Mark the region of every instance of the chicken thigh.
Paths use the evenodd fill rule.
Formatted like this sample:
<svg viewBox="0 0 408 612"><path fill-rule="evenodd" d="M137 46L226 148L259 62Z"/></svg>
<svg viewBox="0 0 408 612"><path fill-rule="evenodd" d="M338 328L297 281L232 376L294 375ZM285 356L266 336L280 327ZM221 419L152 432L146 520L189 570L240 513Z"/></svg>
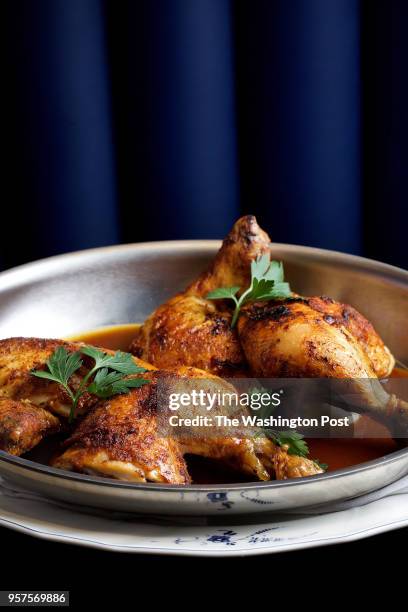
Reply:
<svg viewBox="0 0 408 612"><path fill-rule="evenodd" d="M248 368L249 344L241 342L235 329L230 328L232 315L230 302L223 300L212 301L204 298L207 294L217 288L235 286L246 288L250 281L250 265L252 261L270 251L270 237L259 227L254 216L245 216L238 220L224 241L220 250L207 270L191 283L184 293L178 295L156 309L139 329L130 349L133 354L159 367L168 367L174 363L198 367L222 376L262 375L262 369ZM327 297L300 298L294 292L293 296L302 300L333 328L347 330L369 360L373 371L378 378L389 376L395 364L394 358L370 322L354 308ZM331 376L327 370L325 376Z"/></svg>
<svg viewBox="0 0 408 612"><path fill-rule="evenodd" d="M336 318L313 307L317 299L291 298L287 300L254 303L244 307L238 322L239 337L252 371L264 378L288 378L292 377L344 379L343 389L352 400L352 407L357 410L367 411L396 431L406 430L408 426L408 404L394 395L389 395L379 382L375 367L387 372L389 367L387 360L393 362L388 350L384 347L382 365L379 358L374 362L372 356L372 350L377 358L380 339L374 334L374 339L377 343L374 349L355 334L350 331L350 325L342 325L340 317Z"/></svg>
<svg viewBox="0 0 408 612"><path fill-rule="evenodd" d="M33 369L42 370L49 358L56 348L63 346L70 352L80 349L82 343L71 343L60 340L32 338L8 338L0 341L0 449L15 455L21 455L35 447L44 437L60 430L64 420L70 414L71 400L60 385L52 381L35 377L31 373ZM77 389L82 379L91 365L88 358L84 355L84 365L71 379L71 386L73 390ZM98 399L86 393L81 398L78 405L78 415L86 412ZM155 368L135 358L137 364L151 369ZM106 350L109 354L114 352Z"/></svg>
<svg viewBox="0 0 408 612"><path fill-rule="evenodd" d="M169 384L187 390L189 381L208 380L208 374L194 368L181 368L174 371L161 370L142 375L149 380L149 384L133 390L128 395L121 395L97 404L88 414L65 444L68 448L51 463L59 468L140 482L152 481L174 484L186 484L191 482L184 456L188 454L201 456L218 460L256 480L282 479L316 474L322 472L321 468L310 459L290 456L286 449L278 447L265 437L227 435L223 430L218 437L214 431L206 435L191 428L190 432L179 435L169 431L166 421L168 417L168 395L163 391ZM231 386L214 376L212 380L218 390L226 389L231 392Z"/></svg>
<svg viewBox="0 0 408 612"><path fill-rule="evenodd" d="M386 419L392 412L394 421L399 426L407 421L405 403L387 394L377 379L389 376L396 361L370 322L354 308L327 297L304 298L294 293L292 298L286 301L278 300L247 305L238 319L238 327L231 329L231 302L224 300L211 301L206 298L207 293L217 288L235 286L244 289L250 284L250 262L270 251L270 237L259 227L254 216L246 216L237 221L209 268L181 294L171 299L156 310L141 327L131 347L132 353L159 366L168 366L171 362L184 363L226 376L238 376L275 377L279 376L298 377L344 378L355 381L354 388L364 404L381 419Z"/></svg>
<svg viewBox="0 0 408 612"><path fill-rule="evenodd" d="M346 329L358 343L368 358L375 373L378 378L384 378L390 375L394 368L395 364L395 359L380 337L375 330L372 324L360 313L356 309L349 305L338 302L326 296L314 297L305 299L304 302L317 313L322 316L325 322L338 329Z"/></svg>

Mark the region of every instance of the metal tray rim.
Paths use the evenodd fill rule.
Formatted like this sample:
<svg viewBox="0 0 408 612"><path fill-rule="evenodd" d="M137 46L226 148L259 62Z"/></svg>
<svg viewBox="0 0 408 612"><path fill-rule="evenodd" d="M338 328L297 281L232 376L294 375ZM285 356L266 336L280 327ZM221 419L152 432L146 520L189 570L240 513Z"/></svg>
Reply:
<svg viewBox="0 0 408 612"><path fill-rule="evenodd" d="M0 463L3 461L24 469L42 474L76 482L131 490L146 491L169 491L207 492L259 489L274 489L299 485L305 485L311 482L332 480L337 478L370 470L380 465L384 466L397 461L402 457L408 454L408 447L367 462L321 474L278 481L258 481L205 485L194 484L188 485L149 483L138 483L122 482L117 480L84 474L75 473L45 465L20 457L10 455L0 449Z"/></svg>

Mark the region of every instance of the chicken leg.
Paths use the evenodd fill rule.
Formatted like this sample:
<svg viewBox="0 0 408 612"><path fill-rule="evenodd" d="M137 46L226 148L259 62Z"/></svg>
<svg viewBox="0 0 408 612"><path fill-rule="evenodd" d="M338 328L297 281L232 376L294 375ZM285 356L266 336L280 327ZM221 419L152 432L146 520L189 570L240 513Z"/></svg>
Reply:
<svg viewBox="0 0 408 612"><path fill-rule="evenodd" d="M232 313L228 303L204 299L208 292L220 286L247 286L250 280L250 262L263 253L268 252L270 240L267 234L261 230L253 216L247 216L238 220L224 241L220 250L211 264L183 293L177 295L156 309L148 318L138 331L129 349L133 354L159 367L166 368L180 365L193 366L224 377L248 376L247 364L235 329L231 329Z"/></svg>
<svg viewBox="0 0 408 612"><path fill-rule="evenodd" d="M378 380L372 358L365 345L339 320L332 321L323 311L319 312L313 305L314 298L310 299L297 298L278 302L261 302L248 305L243 310L238 322L239 337L252 371L258 376L266 378L308 377L344 379L343 389L353 396L353 408L359 411L368 411L376 418L391 427L394 433L408 431L408 403L388 394Z"/></svg>
<svg viewBox="0 0 408 612"><path fill-rule="evenodd" d="M130 349L133 354L159 367L170 367L174 365L191 365L225 377L250 375L246 355L235 329L230 329L232 315L230 303L222 300L212 301L204 298L209 292L220 287L237 286L245 288L250 284L250 262L270 251L270 237L259 227L254 216L245 216L236 222L210 266L187 289L157 308L139 329ZM304 299L292 294L302 300L332 327L348 331L368 358L375 375L380 378L388 376L395 365L394 358L370 322L354 308L327 297L313 297ZM252 374L257 375L253 368Z"/></svg>
<svg viewBox="0 0 408 612"><path fill-rule="evenodd" d="M250 280L250 262L270 250L270 238L258 225L254 216L246 216L237 221L209 268L181 294L162 305L148 318L132 344L132 353L158 366L167 367L173 363L197 366L208 371L226 376L238 375L275 377L279 376L341 378L353 380L353 390L378 418L387 420L390 413L396 426L405 425L406 417L405 403L387 394L377 379L390 375L395 363L394 358L369 321L353 307L326 297L303 298L294 293L292 300L264 302L247 306L239 317L238 330L229 328L232 316L230 303L222 300L212 302L204 298L208 292L217 288L231 286L248 287Z"/></svg>
<svg viewBox="0 0 408 612"><path fill-rule="evenodd" d="M191 482L184 456L188 454L197 455L218 460L255 480L283 479L317 474L322 472L321 468L310 459L289 455L287 449L278 447L266 438L228 435L223 432L218 436L213 433L207 435L199 434L195 431L181 435L164 435L163 420L168 403L162 392L169 379L187 389L190 379L208 379L208 374L194 368L183 368L177 371L159 371L146 374L151 384L132 390L129 394L98 403L88 414L65 444L67 449L51 463L59 468L138 482L150 481L177 484L187 484ZM231 392L231 386L213 376L213 381L219 389L226 388ZM161 398L165 406L160 405Z"/></svg>
<svg viewBox="0 0 408 612"><path fill-rule="evenodd" d="M198 454L225 462L255 479L266 480L276 477L287 478L321 473L319 466L309 459L291 457L285 447L278 447L265 438L229 435L223 430L219 436L197 436L194 431L181 438L166 434L160 427L160 415L168 415L168 398L157 392L161 382L170 379L184 387L192 380L212 384L215 390L227 389L230 393L233 388L223 380L195 368L182 367L167 371L158 371L152 366L135 358L137 364L149 370L141 376L150 382L124 395L116 395L106 401L85 393L79 406L79 418L75 423L76 427L66 444L66 450L52 462L55 467L140 482L148 481L178 484L188 483L190 479L184 458L184 454ZM0 438L2 449L15 454L22 454L34 446L46 435L59 428L59 422L68 416L70 407L69 399L65 392L57 383L32 376L32 369L43 369L47 360L57 347L62 346L69 352L80 350L83 344L79 343L31 338L12 338L0 341ZM92 365L84 355L84 364L71 379L70 383L75 390Z"/></svg>

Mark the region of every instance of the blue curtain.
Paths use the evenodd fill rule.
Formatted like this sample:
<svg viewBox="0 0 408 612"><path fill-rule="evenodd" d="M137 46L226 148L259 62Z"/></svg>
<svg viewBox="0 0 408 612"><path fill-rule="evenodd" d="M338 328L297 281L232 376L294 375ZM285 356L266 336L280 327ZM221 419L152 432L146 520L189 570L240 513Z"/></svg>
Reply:
<svg viewBox="0 0 408 612"><path fill-rule="evenodd" d="M406 231L407 219L407 80L406 75L408 4L403 0L256 0L120 0L11 0L7 2L6 29L7 89L4 134L7 163L1 198L8 223L0 244L0 264L3 268L56 253L112 243L159 239L222 237L239 214L253 212L275 241L305 244L367 255L407 267Z"/></svg>

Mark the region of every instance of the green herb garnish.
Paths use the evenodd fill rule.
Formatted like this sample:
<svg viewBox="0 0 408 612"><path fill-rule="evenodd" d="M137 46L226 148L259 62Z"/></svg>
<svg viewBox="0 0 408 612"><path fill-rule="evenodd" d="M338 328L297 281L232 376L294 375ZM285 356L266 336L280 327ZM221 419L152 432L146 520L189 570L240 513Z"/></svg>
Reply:
<svg viewBox="0 0 408 612"><path fill-rule="evenodd" d="M314 459L313 462L319 466L323 471L326 471L328 468L329 467L328 464L323 462L319 461L319 459Z"/></svg>
<svg viewBox="0 0 408 612"><path fill-rule="evenodd" d="M303 435L295 431L280 431L264 427L260 433L268 437L277 445L281 447L285 445L288 447L288 454L306 457L309 453L309 449ZM262 419L269 417L273 412L275 408L272 403L272 397L270 403L266 405L264 404L261 409L256 414ZM249 391L249 395L260 394L270 394L269 390L262 386L258 387L252 387Z"/></svg>
<svg viewBox="0 0 408 612"><path fill-rule="evenodd" d="M295 431L280 431L270 430L266 429L265 431L275 444L281 447L286 446L288 447L287 451L289 455L297 455L302 457L306 457L309 453L309 449L307 443L304 439L303 435Z"/></svg>
<svg viewBox="0 0 408 612"><path fill-rule="evenodd" d="M129 392L131 388L136 388L148 383L150 381L140 378L125 378L129 375L145 372L146 368L136 365L132 356L128 353L117 351L114 355L110 355L92 346L83 346L81 350L70 353L63 347L58 347L50 357L46 363L48 371L42 370L38 371L32 370L31 374L37 377L54 381L62 386L72 401L69 417L69 423L73 420L80 397L86 392L105 399L114 395ZM83 364L81 354L91 357L95 361L94 365L83 378L77 390L73 391L70 386L70 380L74 373L78 371Z"/></svg>
<svg viewBox="0 0 408 612"><path fill-rule="evenodd" d="M237 294L242 288L237 286L229 287L222 287L210 292L206 295L206 299L232 299L235 304L235 308L232 319L231 325L232 329L235 325L243 305L251 301L264 301L291 297L292 293L289 284L284 279L283 262L271 261L269 254L265 254L251 262L251 282L249 286L238 299Z"/></svg>

